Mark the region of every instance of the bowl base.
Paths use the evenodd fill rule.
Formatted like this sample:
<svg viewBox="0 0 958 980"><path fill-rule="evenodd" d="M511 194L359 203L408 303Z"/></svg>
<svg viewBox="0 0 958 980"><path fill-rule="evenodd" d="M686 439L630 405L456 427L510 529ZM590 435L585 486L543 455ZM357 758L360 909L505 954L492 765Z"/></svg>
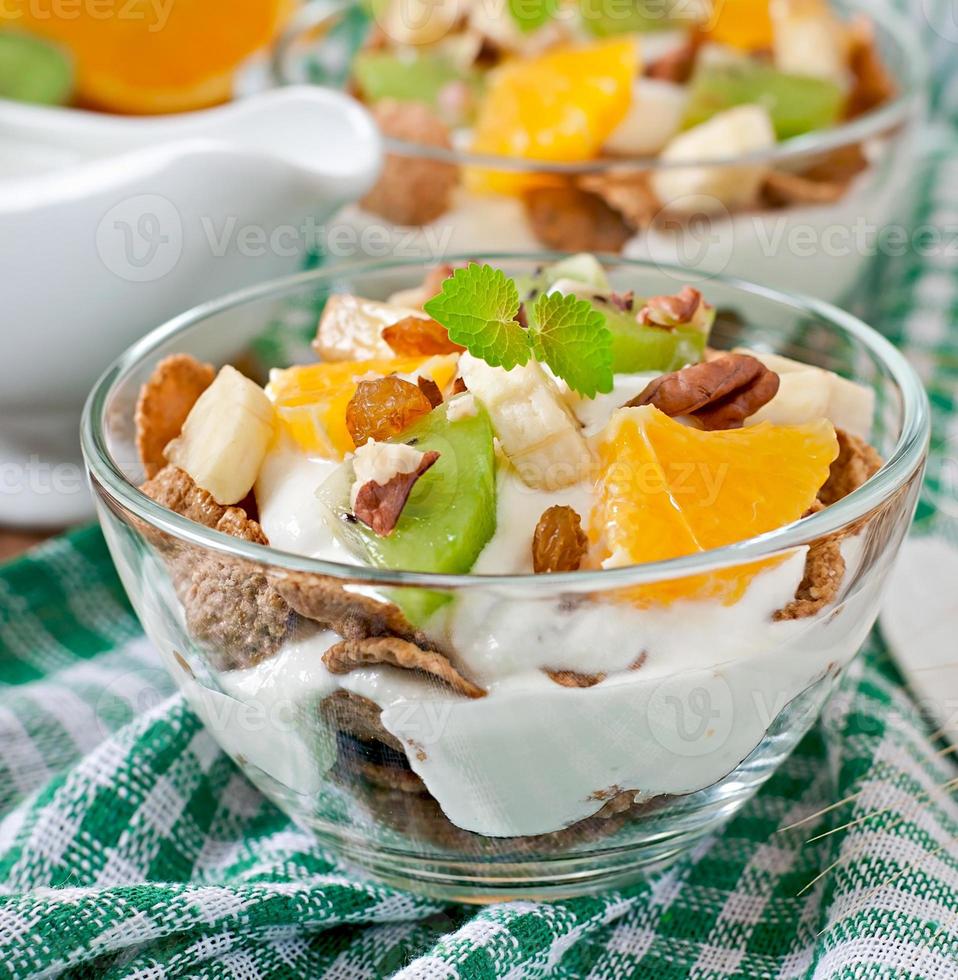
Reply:
<svg viewBox="0 0 958 980"><path fill-rule="evenodd" d="M701 809L694 825L671 832L651 835L647 842L633 842L624 847L585 854L569 855L520 863L486 863L410 857L348 843L313 828L323 842L335 848L341 858L355 868L389 886L443 901L472 904L489 904L514 900L553 901L604 893L634 885L663 870L689 853L698 842L719 828L745 803L751 791L711 806L708 820L703 820Z"/></svg>

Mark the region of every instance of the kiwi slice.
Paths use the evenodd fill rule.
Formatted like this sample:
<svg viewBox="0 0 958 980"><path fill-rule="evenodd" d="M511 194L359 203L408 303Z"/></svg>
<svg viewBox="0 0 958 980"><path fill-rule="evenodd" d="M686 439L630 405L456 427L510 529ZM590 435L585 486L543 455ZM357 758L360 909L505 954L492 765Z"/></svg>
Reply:
<svg viewBox="0 0 958 980"><path fill-rule="evenodd" d="M0 35L0 98L43 105L64 105L70 101L73 88L73 71L71 59L61 48L36 37L16 31L2 31Z"/></svg>
<svg viewBox="0 0 958 980"><path fill-rule="evenodd" d="M704 122L718 113L738 105L759 104L768 108L778 140L782 140L834 125L840 117L845 97L840 86L825 79L781 72L771 66L747 57L714 64L700 64L690 81L690 91L684 126L689 128Z"/></svg>

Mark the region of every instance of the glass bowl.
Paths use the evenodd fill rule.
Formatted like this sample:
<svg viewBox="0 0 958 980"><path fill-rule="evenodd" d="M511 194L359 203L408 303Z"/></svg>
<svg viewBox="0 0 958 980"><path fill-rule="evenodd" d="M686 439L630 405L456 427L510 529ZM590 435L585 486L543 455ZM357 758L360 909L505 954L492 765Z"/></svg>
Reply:
<svg viewBox="0 0 958 980"><path fill-rule="evenodd" d="M851 298L867 291L870 259L882 250L901 248L902 229L891 228L908 215L913 150L926 107L926 63L914 24L888 6L865 0L829 0L844 19L866 14L874 26L877 46L900 91L894 99L841 125L785 140L768 151L732 158L667 163L656 157L614 157L567 165L477 154L386 137L387 163L383 178L393 192L373 193L330 220L326 256L333 261L362 256L437 259L449 252L552 249L618 253L628 257L685 266L696 271L734 275L849 306ZM363 35L362 16L353 4L319 0L303 8L277 46L273 61L274 78L280 83L349 84L344 72ZM721 183L750 180L755 167L771 169L787 181L797 172L829 173L810 198L787 188L760 205L731 212L716 200L706 206L703 195L690 195L665 208L649 201L643 189L666 173L708 169L725 173ZM476 190L468 175L484 170L517 176L530 190L520 196ZM602 200L603 193L614 203L625 201L626 222ZM423 222L402 213L431 215ZM425 211L409 202L424 197Z"/></svg>
<svg viewBox="0 0 958 980"><path fill-rule="evenodd" d="M814 516L751 540L694 556L634 567L548 575L445 575L394 572L304 557L226 536L164 509L136 489L143 477L132 440L136 394L159 359L176 352L251 369L265 334L274 353L289 356L331 292L349 291L377 299L422 281L423 263L366 261L256 286L180 315L130 349L99 381L86 406L81 440L103 530L130 599L165 663L214 737L263 793L345 858L386 881L442 898L471 901L578 894L623 883L673 859L730 817L774 771L812 724L875 621L883 584L913 514L928 441L928 408L919 380L898 351L864 324L836 308L726 278L710 281L706 295L720 310L712 339L717 348L744 345L801 359L853 378L876 393L872 441L887 463L865 486ZM694 576L741 574L746 564L752 577L744 598L732 606L692 598L638 611L631 591ZM333 675L321 657L338 638L372 634L418 643L406 668L376 664ZM837 598L811 616L776 621L799 587L807 556L825 550L845 561ZM683 272L607 257L604 262L614 287L646 296L665 292ZM516 276L560 255L483 257ZM432 610L424 629L444 653L437 656L397 608Z"/></svg>

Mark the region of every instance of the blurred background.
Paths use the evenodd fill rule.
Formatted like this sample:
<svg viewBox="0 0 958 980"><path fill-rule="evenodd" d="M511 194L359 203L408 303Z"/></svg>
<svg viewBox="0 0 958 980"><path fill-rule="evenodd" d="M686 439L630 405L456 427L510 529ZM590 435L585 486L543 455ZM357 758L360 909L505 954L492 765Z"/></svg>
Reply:
<svg viewBox="0 0 958 980"><path fill-rule="evenodd" d="M958 12L953 0L373 0L4 0L0 5L0 259L5 355L0 364L0 560L92 514L76 437L83 397L110 360L145 332L195 304L247 284L316 264L366 255L429 255L495 248L592 250L676 262L706 273L727 272L838 302L893 331L894 283L904 290L927 237L914 237L944 160L951 159L958 99L954 70ZM947 224L936 217L927 230L937 240L938 302L954 294ZM769 120L754 130L715 123L743 103L761 105ZM658 169L668 159L718 161L711 168ZM837 230L846 244L839 255L825 246ZM768 159L745 167L739 159L757 151ZM499 170L477 165L492 158L510 158ZM796 235L810 230L812 245L801 248Z"/></svg>

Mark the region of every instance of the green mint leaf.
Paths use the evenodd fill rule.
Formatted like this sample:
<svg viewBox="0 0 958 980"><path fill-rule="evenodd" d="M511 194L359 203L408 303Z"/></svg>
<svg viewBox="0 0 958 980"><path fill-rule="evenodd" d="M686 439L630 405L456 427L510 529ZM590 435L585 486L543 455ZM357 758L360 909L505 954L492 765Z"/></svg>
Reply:
<svg viewBox="0 0 958 980"><path fill-rule="evenodd" d="M574 390L586 397L592 398L599 392L607 393L613 390L612 334L606 326L605 317L588 302L570 294L548 293L539 296L533 307L528 332L536 359L546 364Z"/></svg>
<svg viewBox="0 0 958 980"><path fill-rule="evenodd" d="M529 33L544 25L555 15L558 0L508 0L508 9L513 20L523 33Z"/></svg>
<svg viewBox="0 0 958 980"><path fill-rule="evenodd" d="M475 264L459 269L442 283L442 292L424 304L424 311L446 328L451 340L467 348L469 352L492 366L499 366L507 370L527 363L531 353L527 331L515 320L521 306L516 284L501 271L490 266Z"/></svg>

